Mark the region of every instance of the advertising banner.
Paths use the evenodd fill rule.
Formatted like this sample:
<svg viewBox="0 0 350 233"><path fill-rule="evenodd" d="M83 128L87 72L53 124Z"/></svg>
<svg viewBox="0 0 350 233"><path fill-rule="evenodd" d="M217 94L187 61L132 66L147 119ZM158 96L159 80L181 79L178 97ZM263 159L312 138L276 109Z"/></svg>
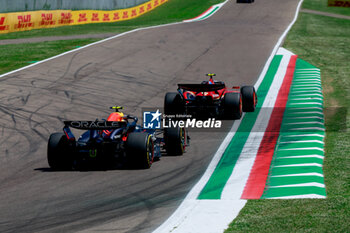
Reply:
<svg viewBox="0 0 350 233"><path fill-rule="evenodd" d="M44 28L49 28L70 25L76 25L94 23L102 23L122 21L132 19L142 15L150 11L169 0L151 0L143 4L131 8L108 11L94 10L81 10L77 11L67 10L50 10L7 13L0 14L0 33L5 33Z"/></svg>
<svg viewBox="0 0 350 233"><path fill-rule="evenodd" d="M328 6L331 7L350 7L350 0L328 0Z"/></svg>

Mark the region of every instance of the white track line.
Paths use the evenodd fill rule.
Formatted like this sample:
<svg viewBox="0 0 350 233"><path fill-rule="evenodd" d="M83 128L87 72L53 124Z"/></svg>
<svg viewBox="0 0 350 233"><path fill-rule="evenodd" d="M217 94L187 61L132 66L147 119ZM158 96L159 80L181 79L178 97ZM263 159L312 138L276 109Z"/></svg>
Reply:
<svg viewBox="0 0 350 233"><path fill-rule="evenodd" d="M289 99L292 101L299 100L321 100L322 102L323 98L315 97L309 97L307 98L293 98Z"/></svg>
<svg viewBox="0 0 350 233"><path fill-rule="evenodd" d="M310 87L319 86L319 89L321 89L321 83L314 83L308 84L311 82L306 82L302 84L293 84L293 86L298 88L299 87Z"/></svg>
<svg viewBox="0 0 350 233"><path fill-rule="evenodd" d="M273 186L269 186L269 188L277 188L294 187L316 187L325 188L325 185L321 183L315 182L311 182L307 183L301 183L297 184L283 185Z"/></svg>
<svg viewBox="0 0 350 233"><path fill-rule="evenodd" d="M279 143L281 144L286 143L290 144L291 143L309 143L311 142L323 144L325 143L321 140L300 140L298 141L282 141L284 142L280 141Z"/></svg>
<svg viewBox="0 0 350 233"><path fill-rule="evenodd" d="M321 84L321 78L318 76L306 76L307 78L296 77L293 82L307 82L309 81L314 82L318 82L316 83L320 82ZM310 79L310 77L318 77L316 78Z"/></svg>
<svg viewBox="0 0 350 233"><path fill-rule="evenodd" d="M300 105L319 105L323 106L323 103L315 102L305 102L303 103L289 103L289 106L297 105L295 106Z"/></svg>
<svg viewBox="0 0 350 233"><path fill-rule="evenodd" d="M293 110L312 110L310 109L315 110L319 110L319 112L323 112L323 108L321 107L297 107L299 108L293 107ZM306 113L308 112L303 112Z"/></svg>
<svg viewBox="0 0 350 233"><path fill-rule="evenodd" d="M297 131L301 131L314 130L323 131L324 133L325 129L326 128L316 127L304 127L302 128L290 128L289 130Z"/></svg>
<svg viewBox="0 0 350 233"><path fill-rule="evenodd" d="M290 167L323 167L323 165L322 164L314 163L306 163L302 164L296 164L280 165L274 166L274 168L283 167L283 168Z"/></svg>
<svg viewBox="0 0 350 233"><path fill-rule="evenodd" d="M321 94L311 93L307 93L309 94L297 94L292 96L318 96L323 98L323 95Z"/></svg>
<svg viewBox="0 0 350 233"><path fill-rule="evenodd" d="M299 155L295 156L290 156L280 157L277 159L287 159L302 158L315 158L324 159L324 156L320 155Z"/></svg>
<svg viewBox="0 0 350 233"><path fill-rule="evenodd" d="M284 119L317 119L324 120L324 118L323 117L313 116L308 116L304 117L287 117Z"/></svg>
<svg viewBox="0 0 350 233"><path fill-rule="evenodd" d="M293 125L308 124L318 124L323 125L323 123L321 122L316 121L318 122L314 121L314 122L309 121L311 122L298 122L284 123L287 125Z"/></svg>
<svg viewBox="0 0 350 233"><path fill-rule="evenodd" d="M306 90L300 91L299 90L297 91L292 90L291 92L294 93L306 93L307 94L311 92L309 91L304 91ZM319 94L317 93L322 94L322 91L313 91L313 94Z"/></svg>
<svg viewBox="0 0 350 233"><path fill-rule="evenodd" d="M311 199L323 199L327 197L321 195L315 194L309 194L307 195L302 195L286 196L282 197L266 198L269 199L306 199L304 198Z"/></svg>
<svg viewBox="0 0 350 233"><path fill-rule="evenodd" d="M323 113L321 112L316 112L310 111L312 112L300 112L290 113L286 114L289 116L290 115L301 115L310 114L314 114L312 115L316 114L320 116L323 116Z"/></svg>
<svg viewBox="0 0 350 233"><path fill-rule="evenodd" d="M302 148L294 148L282 149L278 149L278 151L291 151L306 150L317 150L324 151L323 149L316 147L304 147Z"/></svg>
<svg viewBox="0 0 350 233"><path fill-rule="evenodd" d="M320 137L324 138L325 137L324 134L317 134L313 132L314 133L308 134L304 134L288 135L282 135L282 137L314 137L312 136Z"/></svg>
<svg viewBox="0 0 350 233"><path fill-rule="evenodd" d="M306 176L314 176L323 177L323 174L315 172L311 172L313 173L301 173L293 174L279 175L269 176L272 177L277 177L275 178L284 177L291 177Z"/></svg>

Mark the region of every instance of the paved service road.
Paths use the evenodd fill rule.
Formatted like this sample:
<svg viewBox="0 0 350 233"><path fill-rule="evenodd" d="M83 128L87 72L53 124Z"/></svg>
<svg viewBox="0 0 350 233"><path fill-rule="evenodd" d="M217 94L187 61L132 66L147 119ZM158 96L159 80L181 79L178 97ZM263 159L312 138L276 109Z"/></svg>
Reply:
<svg viewBox="0 0 350 233"><path fill-rule="evenodd" d="M126 106L126 112L141 115L141 107L162 106L165 92L176 90L176 82L198 82L205 78L204 73L215 72L218 78L230 85L254 84L276 42L294 16L298 0L261 0L251 4L237 4L233 1L228 2L218 13L206 21L176 25L154 29L145 30L123 36L58 58L1 78L0 87L0 232L140 232L150 232L167 219L203 173L226 133L193 133L191 146L183 157L164 157L148 170L132 170L51 172L48 168L46 157L47 140L50 133L62 130L61 119L78 119L91 120L107 116L109 111L108 107L117 104Z"/></svg>

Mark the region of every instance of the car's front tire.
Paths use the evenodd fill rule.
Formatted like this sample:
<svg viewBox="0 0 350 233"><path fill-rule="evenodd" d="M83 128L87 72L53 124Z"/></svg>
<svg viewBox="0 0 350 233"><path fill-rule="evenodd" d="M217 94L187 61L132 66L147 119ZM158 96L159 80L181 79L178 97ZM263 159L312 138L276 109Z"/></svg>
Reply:
<svg viewBox="0 0 350 233"><path fill-rule="evenodd" d="M186 140L186 131L184 128L176 127L174 128L165 128L164 131L164 138L166 151L168 155L173 155L178 156L183 154L185 150Z"/></svg>

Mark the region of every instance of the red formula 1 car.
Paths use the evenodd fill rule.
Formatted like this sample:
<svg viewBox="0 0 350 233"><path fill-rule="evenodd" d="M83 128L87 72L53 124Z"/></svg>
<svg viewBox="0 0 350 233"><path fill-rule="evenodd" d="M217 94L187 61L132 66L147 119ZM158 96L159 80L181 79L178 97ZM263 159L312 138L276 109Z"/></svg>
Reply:
<svg viewBox="0 0 350 233"><path fill-rule="evenodd" d="M221 81L216 81L212 78L216 74L206 74L210 77L208 81L204 81L200 84L178 84L178 92L170 92L166 94L164 104L164 112L167 116L190 115L195 118L213 118L233 120L241 118L242 112L254 112L257 102L257 96L253 86L241 86L243 87L234 86L230 89L226 87L225 83Z"/></svg>

